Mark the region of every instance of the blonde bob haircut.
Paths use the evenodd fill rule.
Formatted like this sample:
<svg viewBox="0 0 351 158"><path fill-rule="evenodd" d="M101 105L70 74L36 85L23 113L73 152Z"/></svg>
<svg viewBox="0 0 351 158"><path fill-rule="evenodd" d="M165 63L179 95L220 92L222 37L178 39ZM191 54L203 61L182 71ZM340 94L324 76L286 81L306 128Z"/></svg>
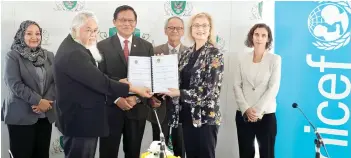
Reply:
<svg viewBox="0 0 351 158"><path fill-rule="evenodd" d="M214 29L212 17L207 13L203 12L202 12L200 13L199 13L193 16L192 17L189 23L189 27L188 25L189 31L188 37L191 41L195 42L193 37L192 36L192 26L195 19L200 18L205 18L209 21L210 29L209 33L208 42L215 46L216 46L216 41L214 33Z"/></svg>

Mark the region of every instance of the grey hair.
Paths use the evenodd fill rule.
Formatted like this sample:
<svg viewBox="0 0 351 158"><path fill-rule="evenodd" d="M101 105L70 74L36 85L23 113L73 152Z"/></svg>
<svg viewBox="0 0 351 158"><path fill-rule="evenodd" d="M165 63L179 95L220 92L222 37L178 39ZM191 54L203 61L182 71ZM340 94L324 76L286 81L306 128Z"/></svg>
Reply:
<svg viewBox="0 0 351 158"><path fill-rule="evenodd" d="M181 18L177 16L173 16L169 18L165 21L164 29L167 29L169 21L173 19L178 19L182 22L183 26L184 29L184 22L182 18L181 20Z"/></svg>
<svg viewBox="0 0 351 158"><path fill-rule="evenodd" d="M71 34L73 38L77 38L76 37L79 33L79 31L78 31L80 28L81 27L87 22L89 18L91 18L96 21L97 24L98 22L98 20L96 16L93 12L89 11L80 11L82 12L78 12L73 19L71 27Z"/></svg>

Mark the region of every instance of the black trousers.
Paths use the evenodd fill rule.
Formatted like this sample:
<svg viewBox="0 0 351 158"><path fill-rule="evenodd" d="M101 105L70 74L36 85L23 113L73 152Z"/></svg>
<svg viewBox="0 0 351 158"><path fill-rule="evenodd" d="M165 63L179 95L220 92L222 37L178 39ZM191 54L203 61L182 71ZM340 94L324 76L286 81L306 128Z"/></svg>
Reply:
<svg viewBox="0 0 351 158"><path fill-rule="evenodd" d="M125 156L125 158L140 158L140 153L141 143L143 138L146 121L146 119L138 120L130 119L126 117L125 117L124 121L115 120L120 122L119 127L110 127L110 135L107 137L100 137L99 151L99 158L117 158L118 156L119 147L122 134L123 134L123 148Z"/></svg>
<svg viewBox="0 0 351 158"><path fill-rule="evenodd" d="M49 152L51 136L52 129L52 125L47 118L40 118L35 124L31 125L7 125L9 134L10 148L11 153L12 153L14 158L49 158Z"/></svg>
<svg viewBox="0 0 351 158"><path fill-rule="evenodd" d="M98 137L74 137L64 136L63 138L64 148L65 158L94 158L96 150Z"/></svg>
<svg viewBox="0 0 351 158"><path fill-rule="evenodd" d="M262 120L254 123L250 122L245 122L242 115L240 111L237 111L236 116L236 121L238 138L240 158L254 158L255 152L254 143L255 135L258 142L259 148L260 158L274 158L274 152L275 140L277 132L277 126L275 113L267 114L263 116Z"/></svg>
<svg viewBox="0 0 351 158"><path fill-rule="evenodd" d="M199 128L194 127L192 124L183 124L183 129L184 141L186 153L186 157L189 158L215 158L215 150L217 142L217 137L219 126L215 125L203 125Z"/></svg>
<svg viewBox="0 0 351 158"><path fill-rule="evenodd" d="M186 157L185 156L185 150L183 138L183 132L182 125L180 125L176 128L172 128L171 134L172 140L173 149L174 153L174 156L179 156L182 158ZM161 124L161 127L164 134L166 140L166 144L170 143L169 142L170 130L170 126L168 126L168 122L167 121L163 121ZM160 140L160 132L158 124L152 123L151 122L153 134L153 140Z"/></svg>

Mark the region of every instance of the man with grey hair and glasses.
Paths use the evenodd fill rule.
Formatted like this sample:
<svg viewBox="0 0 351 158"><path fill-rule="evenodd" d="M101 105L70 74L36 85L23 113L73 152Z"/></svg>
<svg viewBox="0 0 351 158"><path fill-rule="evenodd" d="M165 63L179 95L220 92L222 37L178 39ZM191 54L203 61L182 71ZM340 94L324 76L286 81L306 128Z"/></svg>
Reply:
<svg viewBox="0 0 351 158"><path fill-rule="evenodd" d="M126 97L130 91L144 97L149 98L152 96L150 89L143 87L136 87L124 80L119 82L109 78L98 69L98 65L102 58L96 46L96 36L98 31L97 18L92 12L86 11L78 13L73 19L71 32L62 42L56 54L54 64L54 77L57 89L57 95L56 110L58 119L57 124L59 129L65 137L63 138L65 158L94 158L97 144L98 137L107 136L109 131L105 106L113 104L118 97Z"/></svg>
<svg viewBox="0 0 351 158"><path fill-rule="evenodd" d="M160 116L160 121L162 121L161 127L169 147L172 146L175 156L185 157L185 149L184 147L182 127L180 124L177 128L171 128L169 125L168 127L169 119L171 116L170 108L168 107L173 106L172 100L169 96L165 98L166 101L157 110L159 118ZM164 55L175 54L179 54L188 48L182 44L180 40L184 33L184 23L182 19L176 16L174 16L167 19L165 23L164 30L165 34L169 37L167 43L158 46L154 48L154 53L157 55L163 54ZM153 140L160 140L160 131L158 126L156 123L152 123L153 136Z"/></svg>

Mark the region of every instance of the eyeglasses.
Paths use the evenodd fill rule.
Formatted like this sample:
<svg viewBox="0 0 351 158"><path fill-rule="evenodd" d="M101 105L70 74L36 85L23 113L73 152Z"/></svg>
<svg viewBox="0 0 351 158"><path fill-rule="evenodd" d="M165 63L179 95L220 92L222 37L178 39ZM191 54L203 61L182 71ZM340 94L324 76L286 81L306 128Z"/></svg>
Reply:
<svg viewBox="0 0 351 158"><path fill-rule="evenodd" d="M93 29L91 29L84 30L90 34L94 34L93 33L95 34L99 32L99 30L97 29L91 30Z"/></svg>
<svg viewBox="0 0 351 158"><path fill-rule="evenodd" d="M206 29L212 26L209 24L201 24L203 25L198 24L194 24L193 26L192 24L192 28L199 29L201 27L204 29Z"/></svg>
<svg viewBox="0 0 351 158"><path fill-rule="evenodd" d="M130 24L134 24L135 22L135 20L122 18L120 19L116 19L119 21L123 23L128 22Z"/></svg>
<svg viewBox="0 0 351 158"><path fill-rule="evenodd" d="M172 31L176 30L179 31L183 30L183 27L168 27L166 28Z"/></svg>

